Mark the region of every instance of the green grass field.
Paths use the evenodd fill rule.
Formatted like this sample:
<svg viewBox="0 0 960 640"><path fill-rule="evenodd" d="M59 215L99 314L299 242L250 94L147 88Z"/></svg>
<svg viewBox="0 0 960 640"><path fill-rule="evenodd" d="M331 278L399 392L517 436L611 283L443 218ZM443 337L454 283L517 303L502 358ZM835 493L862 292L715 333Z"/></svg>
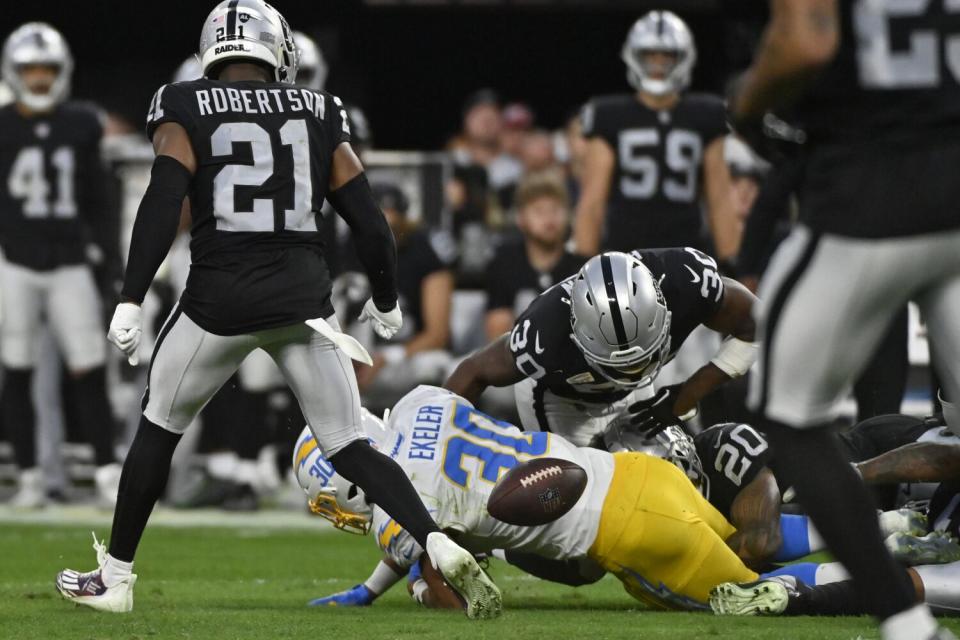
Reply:
<svg viewBox="0 0 960 640"><path fill-rule="evenodd" d="M866 618L816 619L715 618L707 614L653 613L641 610L611 577L589 587L576 589L550 584L524 575L498 562L490 570L503 590L506 611L498 621L472 622L458 613L425 611L414 604L399 585L368 609L306 608L306 600L351 586L365 578L379 556L371 539L333 532L280 531L251 528L185 528L153 527L147 531L138 557L135 608L131 614L103 614L63 602L53 587L54 574L64 566L85 570L93 567L94 556L88 527L0 524L0 639L192 639L273 638L348 639L379 638L441 639L526 638L534 640L589 638L673 639L677 638L758 639L790 638L831 639L877 638L879 634Z"/></svg>

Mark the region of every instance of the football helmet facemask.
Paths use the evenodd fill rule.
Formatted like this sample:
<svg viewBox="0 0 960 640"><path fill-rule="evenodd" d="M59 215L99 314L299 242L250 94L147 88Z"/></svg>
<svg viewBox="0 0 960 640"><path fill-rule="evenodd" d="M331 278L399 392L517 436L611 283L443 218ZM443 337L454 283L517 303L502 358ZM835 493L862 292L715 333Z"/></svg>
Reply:
<svg viewBox="0 0 960 640"><path fill-rule="evenodd" d="M570 294L572 339L590 365L608 380L621 387L635 388L651 384L669 357L671 315L658 284L644 264L635 256L619 252L609 252L591 258L574 278Z"/></svg>
<svg viewBox="0 0 960 640"><path fill-rule="evenodd" d="M10 88L16 100L33 111L42 112L49 111L66 99L69 95L74 61L66 41L56 29L46 23L32 22L23 25L10 34L4 44L1 63L3 80ZM45 92L36 92L25 83L21 74L22 68L35 65L52 67L56 69L55 79Z"/></svg>
<svg viewBox="0 0 960 640"><path fill-rule="evenodd" d="M292 462L298 482L307 495L309 510L334 524L335 528L362 535L369 532L372 519L372 509L362 489L337 473L328 459L324 457L309 426L303 429L296 444ZM382 448L385 444L389 434L382 420L362 407L361 412L362 426L372 446Z"/></svg>
<svg viewBox="0 0 960 640"><path fill-rule="evenodd" d="M635 89L659 96L680 92L687 88L696 59L696 50L693 36L684 21L670 11L651 11L636 21L630 31L622 49L621 56L628 69L628 81ZM648 55L653 53L667 54L673 60L661 67L661 62Z"/></svg>

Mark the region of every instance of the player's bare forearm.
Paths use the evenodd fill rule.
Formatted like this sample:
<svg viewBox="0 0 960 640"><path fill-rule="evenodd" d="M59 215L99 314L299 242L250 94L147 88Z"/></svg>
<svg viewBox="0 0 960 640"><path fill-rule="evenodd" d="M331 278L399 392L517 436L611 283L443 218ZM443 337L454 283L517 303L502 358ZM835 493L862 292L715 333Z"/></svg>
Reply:
<svg viewBox="0 0 960 640"><path fill-rule="evenodd" d="M737 218L729 169L724 157L724 138L720 137L714 140L707 148L704 158L705 191L707 203L708 221L716 252L716 257L722 262L735 258L738 252L742 234L741 224Z"/></svg>
<svg viewBox="0 0 960 640"><path fill-rule="evenodd" d="M509 332L464 359L444 383L445 388L475 403L486 388L490 386L502 387L514 384L524 379L524 375L516 368L509 347Z"/></svg>
<svg viewBox="0 0 960 640"><path fill-rule="evenodd" d="M707 327L723 335L733 337L746 342L754 342L756 335L756 325L753 314L753 308L758 298L741 283L730 278L724 277L724 296L720 307L711 319L705 323Z"/></svg>
<svg viewBox="0 0 960 640"><path fill-rule="evenodd" d="M735 551L744 563L753 568L759 568L775 555L782 543L782 535L780 527L780 515L781 499L778 485L772 472L768 469L763 469L737 496L731 506L730 521L738 530L727 541L728 546Z"/></svg>
<svg viewBox="0 0 960 640"><path fill-rule="evenodd" d="M940 482L960 479L960 445L933 443L912 443L885 453L866 461L860 463L856 466L867 484L897 484L907 482Z"/></svg>
<svg viewBox="0 0 960 640"><path fill-rule="evenodd" d="M576 211L573 234L576 252L590 258L598 252L605 219L606 205L615 164L614 152L605 141L591 138L587 144L582 181L582 191Z"/></svg>
<svg viewBox="0 0 960 640"><path fill-rule="evenodd" d="M697 406L700 401L711 392L731 379L731 377L725 373L718 367L712 363L707 363L688 378L683 384L679 391L677 399L674 405L674 415L682 416Z"/></svg>
<svg viewBox="0 0 960 640"><path fill-rule="evenodd" d="M731 101L730 108L735 121L757 120L767 111L791 104L803 91L820 70L833 59L839 46L840 32L837 0L771 0L771 17L752 65L740 80Z"/></svg>

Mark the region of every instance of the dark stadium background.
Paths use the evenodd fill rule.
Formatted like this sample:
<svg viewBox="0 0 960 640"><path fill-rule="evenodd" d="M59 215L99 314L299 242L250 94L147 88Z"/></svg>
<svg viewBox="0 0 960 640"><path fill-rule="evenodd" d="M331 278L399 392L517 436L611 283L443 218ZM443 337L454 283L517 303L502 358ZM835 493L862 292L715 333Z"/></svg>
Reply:
<svg viewBox="0 0 960 640"><path fill-rule="evenodd" d="M418 3L399 0L279 0L274 3L294 27L318 38L332 69L326 88L367 111L378 148L437 149L458 129L463 99L473 90L487 86L497 89L504 99L527 101L536 111L541 125L555 126L592 95L628 90L618 52L632 20L651 8L671 8L686 18L694 31L700 55L694 78L694 89L721 91L731 71L744 67L760 27L763 2L720 2L716 0L667 0L658 3L641 0L422 0ZM152 95L187 55L196 50L202 19L215 4L215 0L93 0L87 2L38 0L5 4L0 20L2 37L27 20L45 20L65 33L76 58L74 96L94 101L123 116L139 128Z"/></svg>

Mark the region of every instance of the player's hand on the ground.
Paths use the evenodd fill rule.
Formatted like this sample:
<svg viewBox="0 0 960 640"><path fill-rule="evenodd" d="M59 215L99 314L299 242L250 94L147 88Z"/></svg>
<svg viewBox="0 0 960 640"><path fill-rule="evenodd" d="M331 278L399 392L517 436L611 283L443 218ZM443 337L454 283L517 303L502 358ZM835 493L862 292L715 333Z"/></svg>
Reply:
<svg viewBox="0 0 960 640"><path fill-rule="evenodd" d="M382 311L378 309L372 299L368 299L359 317L360 322L369 321L377 335L384 339L389 339L393 337L402 326L403 322L401 312L398 304L388 311Z"/></svg>
<svg viewBox="0 0 960 640"><path fill-rule="evenodd" d="M669 426L674 425L682 426L683 420L674 413L674 409L682 384L676 384L659 388L653 397L630 405L627 410L630 416L629 424L635 429L643 433L648 437L655 436Z"/></svg>
<svg viewBox="0 0 960 640"><path fill-rule="evenodd" d="M308 604L308 606L370 606L377 596L364 585L360 584L350 589L324 597L312 600Z"/></svg>
<svg viewBox="0 0 960 640"><path fill-rule="evenodd" d="M119 303L116 308L108 330L107 339L121 350L127 357L130 365L135 366L139 363L137 352L141 338L141 306L131 303Z"/></svg>

